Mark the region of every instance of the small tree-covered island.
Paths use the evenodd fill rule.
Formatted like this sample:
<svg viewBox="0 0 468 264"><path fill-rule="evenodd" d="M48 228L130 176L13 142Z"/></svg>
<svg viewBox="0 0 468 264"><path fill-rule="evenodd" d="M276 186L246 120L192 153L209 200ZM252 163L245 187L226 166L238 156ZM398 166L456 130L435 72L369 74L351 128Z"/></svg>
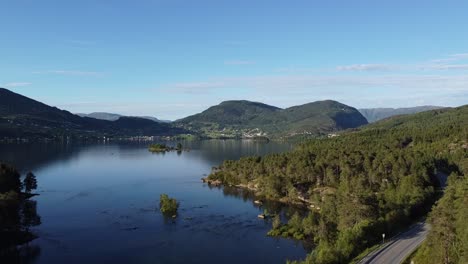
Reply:
<svg viewBox="0 0 468 264"><path fill-rule="evenodd" d="M172 147L165 144L157 143L153 143L155 144L151 144L148 148L149 151L153 153L163 153L171 151L177 151L179 152L183 150L182 144L181 143L177 143L176 147Z"/></svg>
<svg viewBox="0 0 468 264"><path fill-rule="evenodd" d="M304 263L348 263L366 249L382 241L381 234L393 235L429 214L429 222L432 226L428 239L416 254L417 263L468 263L468 225L466 221L467 213L468 181L465 176L468 172L468 105L460 108L437 110L406 116L395 117L366 126L359 129L342 133L332 138L307 141L288 153L272 154L262 157L246 157L236 161L228 160L214 170L204 182L231 185L252 190L259 196L288 203L301 204L310 211L305 215L293 215L287 223L282 223L279 215L272 220L273 228L268 235L289 237L314 243L317 247L305 258ZM448 177L448 186L444 193L440 191L445 187ZM443 195L435 207L432 206Z"/></svg>
<svg viewBox="0 0 468 264"><path fill-rule="evenodd" d="M176 217L179 206L179 202L175 199L174 198L170 198L167 194L161 194L160 197L160 210L163 215L167 216Z"/></svg>

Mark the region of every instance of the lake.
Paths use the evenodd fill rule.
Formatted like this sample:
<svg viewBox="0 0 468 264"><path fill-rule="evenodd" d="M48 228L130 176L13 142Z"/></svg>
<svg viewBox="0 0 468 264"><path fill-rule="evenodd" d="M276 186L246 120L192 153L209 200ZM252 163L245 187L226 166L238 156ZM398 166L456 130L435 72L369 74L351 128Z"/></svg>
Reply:
<svg viewBox="0 0 468 264"><path fill-rule="evenodd" d="M0 144L0 160L14 165L23 173L32 170L37 177L39 196L34 197L42 224L32 229L40 237L24 248L24 263L174 263L284 263L288 259L303 259L307 251L301 243L292 240L273 238L265 235L271 227L271 222L256 218L264 209L254 205L252 194L235 188L211 188L199 180L210 173L212 167L220 164L224 159L237 159L243 156L256 155L286 151L292 148L290 143L262 142L243 140L209 140L203 141L182 142L190 151L153 154L147 151L148 143L111 143L89 144L56 143L50 144ZM164 192L180 201L179 215L175 220L166 218L159 212L159 196ZM291 212L295 208L286 208L274 202L268 202L265 206L271 211Z"/></svg>

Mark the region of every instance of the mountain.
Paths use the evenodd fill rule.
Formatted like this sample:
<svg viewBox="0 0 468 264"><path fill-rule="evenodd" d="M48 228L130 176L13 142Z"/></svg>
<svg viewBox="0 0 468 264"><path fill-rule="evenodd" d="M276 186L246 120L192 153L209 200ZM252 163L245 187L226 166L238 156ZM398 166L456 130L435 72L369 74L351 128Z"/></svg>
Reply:
<svg viewBox="0 0 468 264"><path fill-rule="evenodd" d="M86 117L103 120L114 121L118 120L122 115L110 113L100 112L94 112L89 114L79 113L75 114L81 117Z"/></svg>
<svg viewBox="0 0 468 264"><path fill-rule="evenodd" d="M399 115L412 114L431 110L444 108L443 107L437 106L417 106L419 107L401 108L372 108L358 109L361 114L367 119L369 123L375 122L389 117Z"/></svg>
<svg viewBox="0 0 468 264"><path fill-rule="evenodd" d="M114 121L118 120L121 117L134 117L138 118L147 119L156 122L169 123L172 121L164 120L159 120L158 118L150 116L126 116L118 114L102 112L94 112L89 114L79 113L75 114L82 117L86 117L103 120Z"/></svg>
<svg viewBox="0 0 468 264"><path fill-rule="evenodd" d="M92 118L78 116L67 111L56 108L15 93L4 88L0 88L0 138L29 138L33 137L50 138L67 136L76 137L128 136L142 136L171 135L186 132L182 129L173 127L169 124L154 122L146 119L134 117L122 117L115 121L100 120Z"/></svg>
<svg viewBox="0 0 468 264"><path fill-rule="evenodd" d="M358 127L367 123L366 119L355 109L335 101L320 101L284 109L262 103L246 101L225 101L198 114L190 116L172 123L155 122L147 117L131 117L105 113L93 113L83 117L42 103L2 88L0 88L0 138L24 138L39 137L43 138L72 137L104 137L174 135L178 134L191 133L213 138L266 137L290 137L298 135L306 135L317 136L345 129Z"/></svg>
<svg viewBox="0 0 468 264"><path fill-rule="evenodd" d="M280 108L256 102L252 102L244 100L240 100L238 101L226 101L211 107L201 113L190 116L176 121L176 123L183 124L187 124L197 129L207 126L218 126L222 128L229 126L243 126L253 120L265 115L282 110Z"/></svg>
<svg viewBox="0 0 468 264"><path fill-rule="evenodd" d="M186 129L197 131L206 135L226 137L235 136L275 136L288 137L298 135L318 135L349 128L354 128L368 123L366 120L357 110L353 108L335 101L328 100L315 102L283 109L277 107L256 102L243 101L226 101L211 107L201 113L182 119L175 121L175 124Z"/></svg>

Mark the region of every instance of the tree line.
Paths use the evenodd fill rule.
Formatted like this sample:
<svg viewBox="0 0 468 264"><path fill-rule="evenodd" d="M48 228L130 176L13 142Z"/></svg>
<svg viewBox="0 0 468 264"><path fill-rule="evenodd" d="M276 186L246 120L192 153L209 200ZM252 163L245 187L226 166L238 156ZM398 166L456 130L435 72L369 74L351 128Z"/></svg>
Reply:
<svg viewBox="0 0 468 264"><path fill-rule="evenodd" d="M381 233L391 235L428 213L434 203L440 196L440 187L444 186L446 177L436 177L440 175L451 175L449 186L430 218L434 228L425 246L432 248L431 239L438 241L441 236L459 237L462 230L468 230L468 225L461 220L437 233L439 225L446 222L437 208L441 207L452 213L454 219L466 217L467 191L451 191L453 185L460 186L451 182L466 181L464 176L468 171L468 105L460 108L437 110L411 115L392 118L352 131L348 131L334 138L311 140L299 145L296 149L288 153L268 155L264 157L246 157L236 161L226 161L212 172L209 179L222 181L225 185L238 185L255 190L259 196L291 203L302 203L310 208L309 213L303 216L295 215L291 217L288 223L282 224L275 220L275 225L270 234L292 237L313 242L317 247L306 257L305 263L347 263L365 249L381 241ZM447 245L454 245L452 251L458 253L468 251L466 243L451 243L461 239L447 238ZM443 204L447 198L459 202L450 202L452 207L448 208ZM464 263L452 257L449 263ZM448 198L450 193L455 193L452 198Z"/></svg>

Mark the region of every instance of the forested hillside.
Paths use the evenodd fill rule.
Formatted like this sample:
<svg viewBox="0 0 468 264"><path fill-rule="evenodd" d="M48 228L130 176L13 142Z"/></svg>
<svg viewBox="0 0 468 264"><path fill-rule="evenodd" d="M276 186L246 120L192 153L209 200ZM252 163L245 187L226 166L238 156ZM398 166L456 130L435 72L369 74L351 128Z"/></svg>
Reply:
<svg viewBox="0 0 468 264"><path fill-rule="evenodd" d="M449 184L442 199L439 200L433 210L430 214L429 221L432 227L427 239L418 251L413 259L415 263L439 264L441 263L448 264L453 263L464 264L468 262L468 177L458 177L455 175L450 178ZM468 171L465 163L464 171L465 175Z"/></svg>
<svg viewBox="0 0 468 264"><path fill-rule="evenodd" d="M234 161L226 161L209 176L209 180L219 180L225 184L242 186L254 190L259 196L294 203L303 203L310 208L310 212L304 217L295 216L286 224L275 223L272 235L289 236L314 242L317 246L306 259L306 263L346 263L366 248L380 241L382 233L393 234L400 228L406 226L428 212L438 197L437 189L441 184L436 175L451 175L451 179L463 179L468 171L468 105L460 108L436 110L412 115L397 117L366 126L354 132L348 132L334 138L311 140L299 146L290 153L269 155L264 157L249 157ZM458 211L455 204L452 213ZM447 194L454 192L449 187Z"/></svg>
<svg viewBox="0 0 468 264"><path fill-rule="evenodd" d="M70 137L91 138L140 136L171 136L183 134L191 134L203 137L214 138L287 138L299 136L313 137L326 135L330 133L367 124L366 120L356 109L335 101L320 101L284 109L260 103L247 101L225 101L198 114L190 116L172 123L162 122L153 122L159 120L149 117L133 117L102 113L93 113L91 117L75 115L67 111L56 108L15 93L6 89L0 88L0 140L4 139L8 140L20 138L60 139Z"/></svg>
<svg viewBox="0 0 468 264"><path fill-rule="evenodd" d="M261 103L246 101L227 101L212 107L198 114L174 122L185 129L196 131L208 136L233 137L265 136L270 137L291 137L299 135L308 135L317 136L345 129L357 127L368 123L367 121L356 109L332 100L319 101L283 109Z"/></svg>
<svg viewBox="0 0 468 264"><path fill-rule="evenodd" d="M169 124L163 123L158 123L144 118L130 117L121 117L115 121L99 120L94 118L82 117L73 114L67 111L55 108L0 87L0 140L4 139L29 138L42 138L53 139L71 137L90 138L120 136L145 136L172 135L184 133L183 129L173 127Z"/></svg>

